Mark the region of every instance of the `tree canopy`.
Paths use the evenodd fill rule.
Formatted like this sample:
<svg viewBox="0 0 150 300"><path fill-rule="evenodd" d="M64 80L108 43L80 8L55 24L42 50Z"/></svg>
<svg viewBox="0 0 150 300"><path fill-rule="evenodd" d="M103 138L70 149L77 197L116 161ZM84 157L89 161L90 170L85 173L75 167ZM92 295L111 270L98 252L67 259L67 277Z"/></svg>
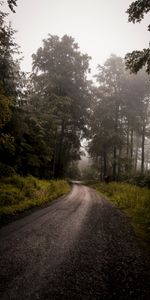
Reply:
<svg viewBox="0 0 150 300"><path fill-rule="evenodd" d="M87 75L89 71L89 56L81 53L77 44L72 37L66 35L60 39L58 36L49 35L47 39L43 41L43 46L39 48L33 56L33 71L30 77L26 79L23 73L20 73L19 60L14 59L14 54L20 53L14 39L15 30L4 21L7 14L0 12L0 67L1 71L0 76L0 170L8 170L9 166L16 172L24 175L30 174L41 177L57 177L64 176L69 168L70 162L80 159L80 146L81 138L86 135L87 131L88 115L88 110L90 106L90 83L87 79ZM16 5L13 1L9 4ZM5 167L1 167L3 163Z"/></svg>
<svg viewBox="0 0 150 300"><path fill-rule="evenodd" d="M150 73L150 48L146 48L142 50L136 50L130 53L127 53L125 57L126 63L127 68L131 70L131 72L136 73L144 66L146 66L146 71L149 75ZM128 21L134 23L139 22L143 19L145 14L147 14L150 10L150 1L148 0L140 1L142 0L138 0L131 3L127 11L128 15ZM149 24L148 29L150 32L150 26Z"/></svg>
<svg viewBox="0 0 150 300"><path fill-rule="evenodd" d="M149 100L150 90L148 81L148 77L143 70L137 75L129 74L125 69L125 65L123 59L112 54L106 61L103 66L99 66L98 69L97 79L98 85L95 89L94 94L94 100L91 116L91 124L90 128L91 138L89 142L89 151L96 162L101 179L103 179L108 174L115 180L131 176L137 169L137 165L140 161L141 172L143 173L145 169L145 163L146 159L145 155L146 151L146 140L149 135Z"/></svg>
<svg viewBox="0 0 150 300"><path fill-rule="evenodd" d="M0 130L0 176L9 175L14 172L24 175L31 174L35 176L47 178L69 176L77 173L77 163L82 154L81 147L83 138L89 141L88 149L102 179L109 173L114 180L130 176L139 169L142 174L149 167L150 155L148 151L150 136L149 132L150 126L150 106L149 99L150 91L148 81L148 76L144 70L140 71L138 75L131 74L126 70L124 60L116 55L111 55L103 65L98 65L98 72L96 76L97 83L88 80L90 57L86 54L81 53L80 49L73 37L66 35L62 37L49 34L37 51L33 55L33 68L29 77L20 71L20 60L15 56L20 52L14 38L15 32L11 25L7 25L6 18L7 14L0 11ZM128 54L130 61L126 59L126 64L133 72L137 72L143 64L147 65L147 70L149 74L149 49L145 49L141 52L136 50L136 55ZM137 7L136 14L132 4L129 9L132 22L140 21L149 10ZM17 1L8 1L11 9L16 5ZM133 5L138 5L138 0Z"/></svg>
<svg viewBox="0 0 150 300"><path fill-rule="evenodd" d="M128 16L129 23L130 22L134 22L132 23L139 22L144 18L144 14L147 14L150 10L150 4L149 0L143 0L145 1L138 0L133 2L132 2L127 10ZM150 28L148 28L149 29L150 31Z"/></svg>
<svg viewBox="0 0 150 300"><path fill-rule="evenodd" d="M87 121L89 104L89 83L86 77L89 70L89 56L81 53L77 44L72 37L65 35L61 39L57 36L49 35L48 39L43 41L43 46L38 49L36 54L33 55L33 73L32 78L34 89L34 93L36 93L40 110L45 116L45 120L47 120L47 124L51 123L53 128L52 133L52 139L57 146L57 154L55 149L56 145L51 145L53 149L53 167L59 174L63 172L64 167L70 160L79 159L80 143L80 139L82 135L86 134L87 128ZM66 144L69 146L66 148Z"/></svg>
<svg viewBox="0 0 150 300"><path fill-rule="evenodd" d="M17 0L7 0L9 8L11 9L11 11L15 13L15 8L17 5Z"/></svg>

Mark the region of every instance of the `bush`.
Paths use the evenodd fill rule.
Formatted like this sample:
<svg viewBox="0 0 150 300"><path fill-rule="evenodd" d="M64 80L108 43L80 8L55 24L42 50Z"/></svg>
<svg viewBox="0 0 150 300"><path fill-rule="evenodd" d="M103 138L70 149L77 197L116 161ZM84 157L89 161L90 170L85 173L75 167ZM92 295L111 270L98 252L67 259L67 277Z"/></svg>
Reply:
<svg viewBox="0 0 150 300"><path fill-rule="evenodd" d="M0 162L0 178L5 177L7 177L15 175L15 171L13 167L12 169L12 167L7 165Z"/></svg>
<svg viewBox="0 0 150 300"><path fill-rule="evenodd" d="M129 183L137 185L137 186L150 188L150 174L148 173L146 174L138 174L134 176L128 180Z"/></svg>
<svg viewBox="0 0 150 300"><path fill-rule="evenodd" d="M22 177L18 175L14 175L16 176L6 178L2 178L0 185L0 215L10 214L14 214L18 212L24 211L24 210L32 207L39 206L56 198L68 192L69 192L70 188L69 184L64 180L40 180L35 178L31 176L26 177Z"/></svg>
<svg viewBox="0 0 150 300"><path fill-rule="evenodd" d="M24 200L24 199L23 195L19 194L18 192L14 190L15 191L5 191L1 193L0 198L0 206L9 205L17 204L18 203L23 200Z"/></svg>

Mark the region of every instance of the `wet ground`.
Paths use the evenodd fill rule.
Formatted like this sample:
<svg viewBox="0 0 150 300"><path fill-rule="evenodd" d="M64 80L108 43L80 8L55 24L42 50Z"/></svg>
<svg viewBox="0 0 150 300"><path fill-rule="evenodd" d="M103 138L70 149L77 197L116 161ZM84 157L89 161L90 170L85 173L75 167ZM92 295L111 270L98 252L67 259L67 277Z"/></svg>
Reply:
<svg viewBox="0 0 150 300"><path fill-rule="evenodd" d="M50 206L37 211L0 229L0 300L22 300L49 299L68 300L79 299L83 300L110 299L143 300L150 299L148 268L136 240L128 219L122 212L100 197L97 192L85 186L78 184L74 184L71 193L62 199L54 201Z"/></svg>

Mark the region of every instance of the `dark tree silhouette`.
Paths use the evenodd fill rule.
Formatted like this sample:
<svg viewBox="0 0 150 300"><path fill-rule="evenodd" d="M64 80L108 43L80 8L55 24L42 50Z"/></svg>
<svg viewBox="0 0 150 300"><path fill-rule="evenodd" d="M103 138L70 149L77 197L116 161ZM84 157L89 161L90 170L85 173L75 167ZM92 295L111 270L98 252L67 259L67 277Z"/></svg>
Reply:
<svg viewBox="0 0 150 300"><path fill-rule="evenodd" d="M131 70L132 73L136 73L144 66L146 66L146 71L149 75L150 73L150 48L146 48L142 50L136 50L130 53L127 53L125 57L126 63L126 67ZM128 21L131 22L135 23L137 22L141 22L144 17L144 15L148 13L150 10L150 1L148 0L140 1L142 0L138 0L131 3L127 11L128 17ZM149 24L148 29L150 32L150 26Z"/></svg>

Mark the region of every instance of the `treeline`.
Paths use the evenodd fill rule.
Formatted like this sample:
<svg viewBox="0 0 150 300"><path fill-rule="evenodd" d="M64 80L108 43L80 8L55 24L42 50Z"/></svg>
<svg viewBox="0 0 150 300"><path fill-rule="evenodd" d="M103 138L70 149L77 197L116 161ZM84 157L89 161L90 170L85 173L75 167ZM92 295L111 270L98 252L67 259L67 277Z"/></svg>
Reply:
<svg viewBox="0 0 150 300"><path fill-rule="evenodd" d="M14 60L14 54L18 53L18 48L14 40L14 31L11 27L6 25L5 19L6 15L1 12L0 15L0 106L0 172L1 176L8 175L15 172L24 175L31 174L35 176L49 178L67 176L67 172L70 162L80 159L80 141L87 133L87 128L90 103L90 83L87 79L87 75L89 71L89 57L81 53L73 38L66 35L61 38L49 35L42 45L33 56L33 71L28 79L20 72L19 65L19 61Z"/></svg>
<svg viewBox="0 0 150 300"><path fill-rule="evenodd" d="M125 68L124 60L122 58L112 55L105 63L103 66L98 66L98 73L96 76L98 86L94 89L94 96L90 130L91 132L91 140L89 146L89 151L94 158L99 169L100 175L102 179L108 175L114 180L126 178L130 177L139 172L142 174L150 168L150 157L149 149L150 141L150 90L149 77L143 69L137 75L130 74Z"/></svg>
<svg viewBox="0 0 150 300"><path fill-rule="evenodd" d="M97 166L98 172L102 179L109 174L114 180L131 175L139 170L143 173L149 168L149 100L150 92L148 78L145 72L141 71L138 75L131 75L125 69L123 58L112 55L103 66L98 66L97 85L88 79L90 56L81 53L78 45L73 38L66 35L61 38L50 35L44 40L42 45L33 56L33 70L29 77L20 71L20 61L14 58L19 52L19 48L15 42L14 36L15 32L11 26L7 26L5 19L6 15L1 10L0 15L0 176L9 176L15 173L26 175L30 174L42 178L55 178L67 176L73 176L76 171L73 162L80 160L81 148L81 142L83 138L89 140L88 150Z"/></svg>

